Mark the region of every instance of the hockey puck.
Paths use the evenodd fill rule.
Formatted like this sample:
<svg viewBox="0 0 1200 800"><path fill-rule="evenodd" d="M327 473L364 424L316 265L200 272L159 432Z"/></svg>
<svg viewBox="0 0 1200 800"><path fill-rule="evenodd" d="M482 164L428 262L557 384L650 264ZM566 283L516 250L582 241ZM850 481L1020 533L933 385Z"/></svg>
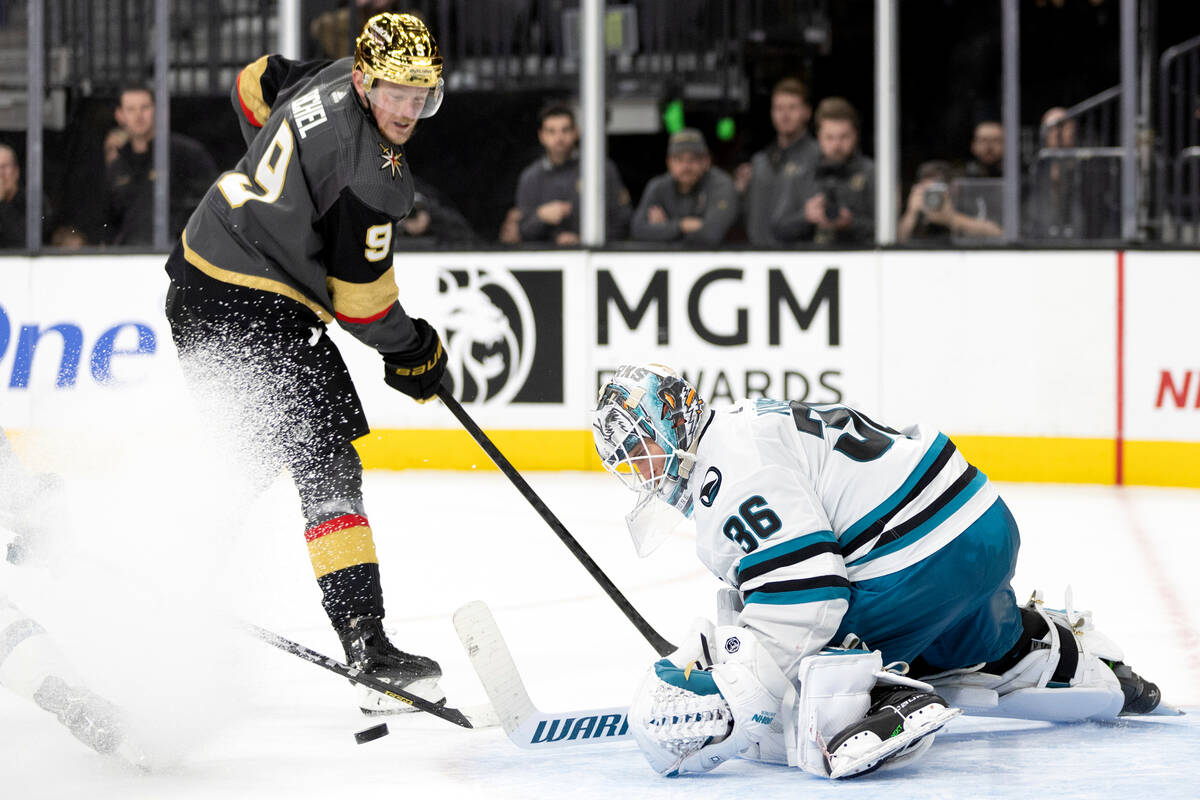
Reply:
<svg viewBox="0 0 1200 800"><path fill-rule="evenodd" d="M389 734L387 723L383 723L376 726L366 729L355 734L355 739L358 744L369 742L383 737Z"/></svg>

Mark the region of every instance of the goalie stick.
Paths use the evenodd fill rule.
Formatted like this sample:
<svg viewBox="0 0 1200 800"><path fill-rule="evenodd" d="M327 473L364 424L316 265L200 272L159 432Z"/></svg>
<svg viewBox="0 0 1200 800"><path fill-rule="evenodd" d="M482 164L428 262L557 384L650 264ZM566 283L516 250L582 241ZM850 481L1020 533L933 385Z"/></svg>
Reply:
<svg viewBox="0 0 1200 800"><path fill-rule="evenodd" d="M443 383L437 390L437 395L465 429L501 471L508 478L600 586L660 656L666 656L677 648L658 633L621 592L571 534L482 430L467 413Z"/></svg>
<svg viewBox="0 0 1200 800"><path fill-rule="evenodd" d="M459 726L471 729L495 726L496 721L488 708L466 708L460 709L434 703L412 694L286 638L253 624L243 623L254 636L275 647L341 676L354 683L361 685Z"/></svg>
<svg viewBox="0 0 1200 800"><path fill-rule="evenodd" d="M522 681L512 656L488 607L481 601L473 601L454 612L453 621L468 657L499 719L499 724L512 742L523 749L543 750L566 745L589 744L630 739L626 706L555 713L543 712L534 705Z"/></svg>

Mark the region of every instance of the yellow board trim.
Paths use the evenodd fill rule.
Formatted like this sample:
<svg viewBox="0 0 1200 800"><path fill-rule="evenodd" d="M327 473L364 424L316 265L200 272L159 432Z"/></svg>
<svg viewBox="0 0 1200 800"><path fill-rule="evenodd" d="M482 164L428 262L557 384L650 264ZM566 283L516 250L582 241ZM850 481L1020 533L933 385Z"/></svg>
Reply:
<svg viewBox="0 0 1200 800"><path fill-rule="evenodd" d="M1113 439L1091 438L986 436L950 435L966 459L990 477L999 481L1114 484L1116 479L1116 443ZM354 442L367 469L497 470L488 457L465 431L455 429L435 430L408 430L380 429ZM495 430L486 432L501 452L519 471L597 471L602 469L594 448L590 430ZM1125 446L1124 476L1126 484L1193 487L1200 488L1200 442L1127 442Z"/></svg>
<svg viewBox="0 0 1200 800"><path fill-rule="evenodd" d="M1125 483L1131 485L1144 485L1190 487L1200 487L1200 442L1150 442L1138 441L1126 443L1124 454Z"/></svg>
<svg viewBox="0 0 1200 800"><path fill-rule="evenodd" d="M1116 445L1114 440L1097 438L1021 437L952 435L949 436L967 460L994 480L1011 481L1114 484L1116 479Z"/></svg>
<svg viewBox="0 0 1200 800"><path fill-rule="evenodd" d="M333 532L307 543L309 555L317 578L342 569L361 564L378 563L371 529L366 526L358 526Z"/></svg>
<svg viewBox="0 0 1200 800"><path fill-rule="evenodd" d="M250 276L216 266L198 254L188 246L186 230L181 237L185 259L192 265L210 277L223 282L263 291L269 291L299 302L317 314L320 319L327 324L333 321L333 317L327 310L287 284L269 278Z"/></svg>

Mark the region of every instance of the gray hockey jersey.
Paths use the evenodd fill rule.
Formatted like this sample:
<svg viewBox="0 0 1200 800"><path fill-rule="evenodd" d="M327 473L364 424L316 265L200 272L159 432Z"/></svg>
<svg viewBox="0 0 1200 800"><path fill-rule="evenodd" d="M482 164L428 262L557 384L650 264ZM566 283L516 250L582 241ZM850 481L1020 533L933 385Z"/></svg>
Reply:
<svg viewBox="0 0 1200 800"><path fill-rule="evenodd" d="M409 349L415 340L413 324L399 303L392 256L393 225L411 211L414 193L412 177L402 148L385 140L351 84L352 60L299 63L274 55L263 57L240 72L232 97L249 149L236 167L218 178L192 216L183 235L184 256L190 264L216 280L283 295L304 304L326 323L334 320L362 341L384 353Z"/></svg>

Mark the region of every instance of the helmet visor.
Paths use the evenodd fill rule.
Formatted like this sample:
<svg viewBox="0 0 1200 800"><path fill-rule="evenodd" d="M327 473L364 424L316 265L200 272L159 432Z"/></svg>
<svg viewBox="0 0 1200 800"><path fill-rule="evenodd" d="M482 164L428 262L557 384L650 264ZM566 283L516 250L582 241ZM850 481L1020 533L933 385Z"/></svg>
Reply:
<svg viewBox="0 0 1200 800"><path fill-rule="evenodd" d="M664 501L653 490L641 492L634 508L626 515L625 520L637 555L641 558L647 557L663 543L685 517L678 509Z"/></svg>
<svg viewBox="0 0 1200 800"><path fill-rule="evenodd" d="M386 113L410 119L427 118L433 116L440 107L443 98L444 82L439 78L436 86L432 87L398 84L376 79L365 93L371 105Z"/></svg>

